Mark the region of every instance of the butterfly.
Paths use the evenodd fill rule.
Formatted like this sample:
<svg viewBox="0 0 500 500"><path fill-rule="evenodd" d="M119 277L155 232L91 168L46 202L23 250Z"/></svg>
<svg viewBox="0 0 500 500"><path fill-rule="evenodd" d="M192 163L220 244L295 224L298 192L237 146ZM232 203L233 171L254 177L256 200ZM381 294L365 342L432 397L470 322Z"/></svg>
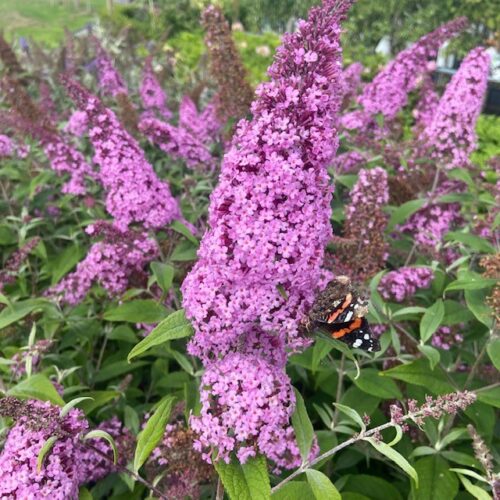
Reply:
<svg viewBox="0 0 500 500"><path fill-rule="evenodd" d="M352 348L358 348L370 352L380 351L380 343L373 335L369 324L365 317L368 312L368 301L361 297L358 292L352 285L349 278L345 276L339 276L328 284L326 288L318 296L309 314L309 320L314 326L328 334L333 338L343 341Z"/></svg>

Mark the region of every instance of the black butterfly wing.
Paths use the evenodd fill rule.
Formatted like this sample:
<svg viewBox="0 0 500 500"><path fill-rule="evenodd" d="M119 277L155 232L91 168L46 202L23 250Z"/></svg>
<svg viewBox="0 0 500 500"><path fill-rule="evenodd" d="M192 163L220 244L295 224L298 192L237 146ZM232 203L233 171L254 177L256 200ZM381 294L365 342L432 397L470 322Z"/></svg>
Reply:
<svg viewBox="0 0 500 500"><path fill-rule="evenodd" d="M358 348L370 352L375 352L380 351L381 347L378 339L374 337L373 333L366 318L362 317L363 318L356 318L350 322L340 323L327 323L319 325L321 329L329 334L334 338L342 341L353 348Z"/></svg>

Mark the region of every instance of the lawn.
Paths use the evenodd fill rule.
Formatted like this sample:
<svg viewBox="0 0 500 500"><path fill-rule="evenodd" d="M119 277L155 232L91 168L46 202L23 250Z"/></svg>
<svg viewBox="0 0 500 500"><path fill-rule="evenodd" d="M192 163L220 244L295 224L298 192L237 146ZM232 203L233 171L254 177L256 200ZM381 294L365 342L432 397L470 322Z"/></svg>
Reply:
<svg viewBox="0 0 500 500"><path fill-rule="evenodd" d="M29 37L52 46L56 46L63 36L65 27L71 30L77 30L93 19L96 15L105 5L105 0L82 0L78 1L66 0L19 0L15 1L9 0L0 0L0 29L3 30L9 40L15 40L18 36Z"/></svg>

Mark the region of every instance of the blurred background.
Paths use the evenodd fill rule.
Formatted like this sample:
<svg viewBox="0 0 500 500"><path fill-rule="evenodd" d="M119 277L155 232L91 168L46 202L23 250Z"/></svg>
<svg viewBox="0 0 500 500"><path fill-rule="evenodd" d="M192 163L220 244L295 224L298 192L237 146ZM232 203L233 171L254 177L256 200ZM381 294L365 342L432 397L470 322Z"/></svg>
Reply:
<svg viewBox="0 0 500 500"><path fill-rule="evenodd" d="M199 30L199 17L203 6L210 2L205 0L0 0L0 27L11 41L20 37L31 38L55 47L64 36L64 26L74 32L83 29L90 23L107 23L117 30L128 29L138 38L163 40L186 32L196 34ZM351 11L346 36L346 48L349 53L359 56L367 56L375 54L377 47L390 55L399 52L407 43L432 30L444 22L458 16L467 15L473 26L468 35L470 39L461 38L460 43L463 47L481 43L499 48L500 12L498 0L390 0L382 2L370 0L358 0ZM318 0L217 0L210 3L216 3L223 8L227 18L233 23L240 23L245 30L252 33L280 33L293 28L294 20L305 16L308 10Z"/></svg>
<svg viewBox="0 0 500 500"><path fill-rule="evenodd" d="M296 21L306 15L309 8L320 0L16 0L0 0L0 29L17 50L22 50L40 46L44 51L51 50L54 58L58 57L67 30L77 37L85 37L89 30L105 37L115 46L116 52L128 45L140 58L152 51L168 56L176 81L193 80L193 74L202 66L205 52L202 29L199 22L202 9L210 2L222 7L232 26L236 43L254 85L266 78L266 71L282 33L293 30ZM500 114L500 9L499 0L390 0L382 2L370 0L357 0L351 10L344 35L344 61L346 65L359 60L365 68L364 79L370 79L385 62L417 39L450 19L465 15L472 22L467 32L441 49L434 78L444 84L459 65L462 58L471 48L480 45L487 46L492 62L484 112Z"/></svg>

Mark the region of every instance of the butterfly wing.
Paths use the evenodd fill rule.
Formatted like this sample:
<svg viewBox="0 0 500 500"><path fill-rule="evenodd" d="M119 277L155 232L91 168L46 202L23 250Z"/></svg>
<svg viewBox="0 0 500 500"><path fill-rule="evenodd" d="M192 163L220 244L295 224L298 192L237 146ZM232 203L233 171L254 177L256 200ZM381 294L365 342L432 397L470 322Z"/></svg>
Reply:
<svg viewBox="0 0 500 500"><path fill-rule="evenodd" d="M367 320L363 317L357 317L351 321L342 323L338 323L334 322L330 323L324 323L318 326L323 330L332 336L332 338L340 340L344 342L352 348L358 348L370 352L381 351L379 340L375 338Z"/></svg>
<svg viewBox="0 0 500 500"><path fill-rule="evenodd" d="M367 308L368 302L363 299L355 296L351 293L347 293L346 296L333 302L333 304L319 321L330 324L339 324L348 323L362 315L360 311Z"/></svg>

